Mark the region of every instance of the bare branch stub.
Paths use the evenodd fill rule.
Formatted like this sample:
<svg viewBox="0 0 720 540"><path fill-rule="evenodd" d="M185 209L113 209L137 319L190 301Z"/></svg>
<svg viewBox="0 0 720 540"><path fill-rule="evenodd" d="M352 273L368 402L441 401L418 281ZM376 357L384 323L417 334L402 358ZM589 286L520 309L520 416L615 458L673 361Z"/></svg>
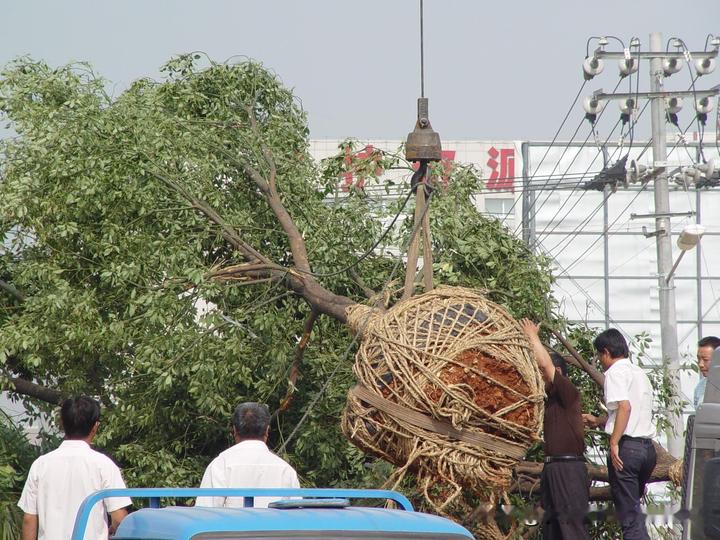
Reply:
<svg viewBox="0 0 720 540"><path fill-rule="evenodd" d="M247 163L242 164L246 173L256 184L263 193L271 209L288 237L291 251L295 265L300 271L310 273L310 266L306 246L301 234L290 215L282 203L277 190L276 181L277 171L275 162L271 151L265 144L252 107L248 107L247 111L252 129L262 149L263 156L269 167L269 176L266 180L261 174Z"/></svg>
<svg viewBox="0 0 720 540"><path fill-rule="evenodd" d="M306 350L309 343L312 330L319 314L315 308L312 308L303 325L303 332L300 340L296 347L293 360L288 377L288 387L286 393L277 410L273 413L272 418L274 420L282 413L289 409L294 397L301 364Z"/></svg>
<svg viewBox="0 0 720 540"><path fill-rule="evenodd" d="M604 375L586 361L569 341L561 333L554 329L551 329L552 334L557 338L568 351L576 360L580 367L589 374L596 384L602 388L604 387Z"/></svg>

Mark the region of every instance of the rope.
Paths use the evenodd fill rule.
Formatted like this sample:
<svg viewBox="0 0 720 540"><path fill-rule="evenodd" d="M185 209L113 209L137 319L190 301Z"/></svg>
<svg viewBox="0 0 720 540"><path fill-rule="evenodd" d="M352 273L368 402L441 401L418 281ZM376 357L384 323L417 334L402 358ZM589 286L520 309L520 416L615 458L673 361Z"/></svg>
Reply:
<svg viewBox="0 0 720 540"><path fill-rule="evenodd" d="M349 393L341 424L344 434L358 447L399 467L384 486L397 486L409 472L414 474L426 500L437 513L445 513L450 504L461 504L464 491L486 500L498 496L509 487L513 469L532 443L538 440L543 414L544 386L519 325L502 307L489 301L477 291L458 287L441 287L431 292L405 300L384 312L365 306L353 305L348 308L348 323L361 339L353 370L360 386Z"/></svg>

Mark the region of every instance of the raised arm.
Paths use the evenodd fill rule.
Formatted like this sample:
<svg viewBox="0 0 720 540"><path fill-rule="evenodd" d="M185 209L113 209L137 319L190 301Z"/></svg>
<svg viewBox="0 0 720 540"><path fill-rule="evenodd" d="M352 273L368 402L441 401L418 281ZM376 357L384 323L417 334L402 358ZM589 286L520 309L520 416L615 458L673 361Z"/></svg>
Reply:
<svg viewBox="0 0 720 540"><path fill-rule="evenodd" d="M556 370L547 351L542 344L539 337L539 326L525 317L520 323L523 330L531 345L532 351L543 378L547 384L552 384L555 376Z"/></svg>

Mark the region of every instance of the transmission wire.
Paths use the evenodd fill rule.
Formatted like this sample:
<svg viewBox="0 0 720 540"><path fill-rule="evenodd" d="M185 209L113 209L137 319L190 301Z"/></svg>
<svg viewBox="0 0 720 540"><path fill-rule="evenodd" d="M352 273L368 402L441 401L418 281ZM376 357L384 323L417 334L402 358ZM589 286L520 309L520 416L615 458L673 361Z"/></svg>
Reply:
<svg viewBox="0 0 720 540"><path fill-rule="evenodd" d="M561 131L574 108L587 82L588 81L583 81L571 105L562 121L545 153L535 170L536 173L544 161L557 139ZM504 224L507 216L511 214L517 204L519 199L516 199L507 214L500 223ZM535 175L531 175L529 181L533 179Z"/></svg>

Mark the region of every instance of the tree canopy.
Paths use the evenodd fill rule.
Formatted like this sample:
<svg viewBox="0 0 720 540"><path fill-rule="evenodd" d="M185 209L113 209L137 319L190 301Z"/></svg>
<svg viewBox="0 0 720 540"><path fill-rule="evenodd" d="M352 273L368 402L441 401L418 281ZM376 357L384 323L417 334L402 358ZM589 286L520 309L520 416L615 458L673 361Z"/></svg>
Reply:
<svg viewBox="0 0 720 540"><path fill-rule="evenodd" d="M22 400L31 412L47 411L63 396L82 392L99 397L105 407L98 443L121 463L129 486L196 485L207 462L230 443L229 419L236 403L247 400L266 402L274 412L271 446L282 446L307 486L378 486L386 470L341 438L338 418L352 379L352 338L344 322L344 308L355 302L392 302L399 296L392 281L405 268L397 252L411 234L411 220L401 220L381 237L391 216L412 214L412 202L403 210L404 196L386 208L359 183L341 192L338 175L350 169L381 183L384 170L402 168L408 173L401 187L407 192L410 166L387 151L361 156L355 143L346 141L335 157L317 165L310 156L306 115L299 102L274 74L252 60L220 65L197 55L183 55L165 64L163 81L138 80L116 98L107 93L107 83L83 63L57 68L25 58L6 67L0 80L0 111L14 133L0 145L0 316L0 387ZM436 188L431 205L435 275L440 282L481 288L518 317L546 318L552 307L549 265L493 219L481 216L472 199L483 186L473 167L457 166Z"/></svg>

